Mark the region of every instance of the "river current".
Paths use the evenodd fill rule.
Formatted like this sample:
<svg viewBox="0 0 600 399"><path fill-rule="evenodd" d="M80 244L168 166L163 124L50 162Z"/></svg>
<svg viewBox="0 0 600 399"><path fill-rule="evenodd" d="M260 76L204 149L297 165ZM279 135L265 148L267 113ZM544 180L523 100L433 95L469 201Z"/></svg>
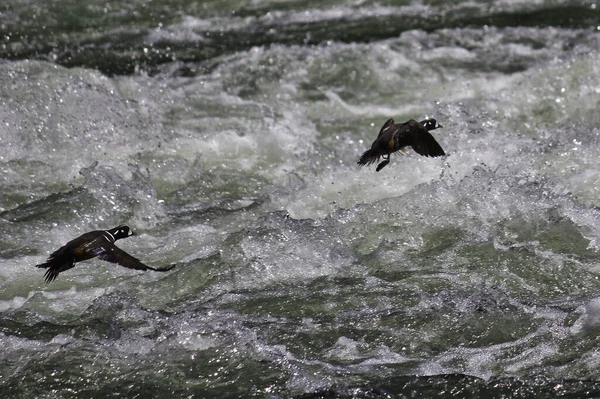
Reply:
<svg viewBox="0 0 600 399"><path fill-rule="evenodd" d="M0 6L0 396L4 398L146 398L150 397L231 398L590 397L600 395L600 111L600 3L586 0L419 1L143 0L59 0L43 2L4 0ZM91 230L111 228L125 223L138 234L116 244L152 267L177 266L167 273L135 271L96 259L79 263L48 285L36 265L69 240ZM391 116L398 122L435 117L444 127L431 132L448 156L437 158L395 154L382 172L355 164Z"/></svg>

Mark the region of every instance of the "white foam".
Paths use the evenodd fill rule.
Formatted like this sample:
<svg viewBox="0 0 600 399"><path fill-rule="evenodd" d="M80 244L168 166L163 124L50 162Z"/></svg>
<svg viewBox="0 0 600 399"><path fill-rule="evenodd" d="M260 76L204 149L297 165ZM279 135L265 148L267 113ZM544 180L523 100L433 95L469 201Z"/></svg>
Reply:
<svg viewBox="0 0 600 399"><path fill-rule="evenodd" d="M584 307L581 311L582 312L581 316L577 319L570 329L571 333L576 334L580 333L584 331L593 329L600 324L600 298L596 297L591 299Z"/></svg>

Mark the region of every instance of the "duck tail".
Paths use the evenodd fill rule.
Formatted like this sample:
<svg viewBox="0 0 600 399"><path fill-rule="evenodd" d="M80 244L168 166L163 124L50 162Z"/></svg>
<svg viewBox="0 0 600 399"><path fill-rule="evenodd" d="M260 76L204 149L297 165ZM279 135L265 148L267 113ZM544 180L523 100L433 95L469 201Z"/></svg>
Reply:
<svg viewBox="0 0 600 399"><path fill-rule="evenodd" d="M380 157L380 155L376 155L375 150L374 152L371 148L370 150L365 151L360 158L357 163L358 165L363 166L372 164L378 161Z"/></svg>
<svg viewBox="0 0 600 399"><path fill-rule="evenodd" d="M47 284L55 280L58 276L60 272L67 270L73 267L75 262L72 257L55 257L51 256L45 263L39 264L35 266L39 268L44 268L49 269L45 272L44 277Z"/></svg>

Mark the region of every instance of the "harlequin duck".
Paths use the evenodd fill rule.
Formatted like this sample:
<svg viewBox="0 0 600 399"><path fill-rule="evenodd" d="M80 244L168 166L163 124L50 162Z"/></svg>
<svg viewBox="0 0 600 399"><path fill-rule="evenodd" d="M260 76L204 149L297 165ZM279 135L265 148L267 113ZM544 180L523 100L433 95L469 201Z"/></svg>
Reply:
<svg viewBox="0 0 600 399"><path fill-rule="evenodd" d="M128 226L119 226L109 230L99 230L86 233L68 243L56 251L51 254L46 262L35 266L41 268L48 268L44 276L47 283L51 282L57 278L59 273L74 267L75 263L97 257L103 260L123 266L131 269L142 270L151 270L163 272L172 269L175 265L165 268L158 269L143 264L136 258L128 254L114 245L115 241L136 234L131 232Z"/></svg>
<svg viewBox="0 0 600 399"><path fill-rule="evenodd" d="M436 157L445 155L444 151L429 131L443 127L437 123L436 119L429 119L419 122L412 119L402 124L394 124L394 119L389 119L382 127L377 138L373 143L371 149L364 152L357 163L361 166L375 163L382 157L384 160L377 166L376 171L380 171L384 167L390 162L390 154L403 149L408 146L412 147L414 151L421 155L429 157Z"/></svg>

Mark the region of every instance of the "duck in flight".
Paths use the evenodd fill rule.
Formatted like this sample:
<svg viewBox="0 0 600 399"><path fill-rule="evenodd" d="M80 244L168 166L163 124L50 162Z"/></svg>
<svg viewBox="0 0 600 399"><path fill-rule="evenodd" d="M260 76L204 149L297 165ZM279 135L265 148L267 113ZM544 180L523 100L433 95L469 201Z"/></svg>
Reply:
<svg viewBox="0 0 600 399"><path fill-rule="evenodd" d="M142 270L150 270L162 272L171 270L175 265L164 268L153 268L142 263L136 258L128 254L114 245L115 241L136 234L131 231L129 227L122 225L109 230L99 230L86 233L75 239L69 242L51 254L46 262L41 264L36 265L36 267L48 269L44 276L47 283L54 281L61 272L73 268L75 263L97 257L103 260L123 266L131 269Z"/></svg>
<svg viewBox="0 0 600 399"><path fill-rule="evenodd" d="M444 151L429 131L443 127L437 123L436 119L429 119L419 122L412 119L402 124L395 124L393 119L389 119L382 127L377 138L373 143L370 149L363 153L358 162L360 166L373 164L383 158L382 162L378 164L376 171L379 171L389 163L391 153L402 150L409 146L420 155L430 157L436 157L446 155Z"/></svg>

